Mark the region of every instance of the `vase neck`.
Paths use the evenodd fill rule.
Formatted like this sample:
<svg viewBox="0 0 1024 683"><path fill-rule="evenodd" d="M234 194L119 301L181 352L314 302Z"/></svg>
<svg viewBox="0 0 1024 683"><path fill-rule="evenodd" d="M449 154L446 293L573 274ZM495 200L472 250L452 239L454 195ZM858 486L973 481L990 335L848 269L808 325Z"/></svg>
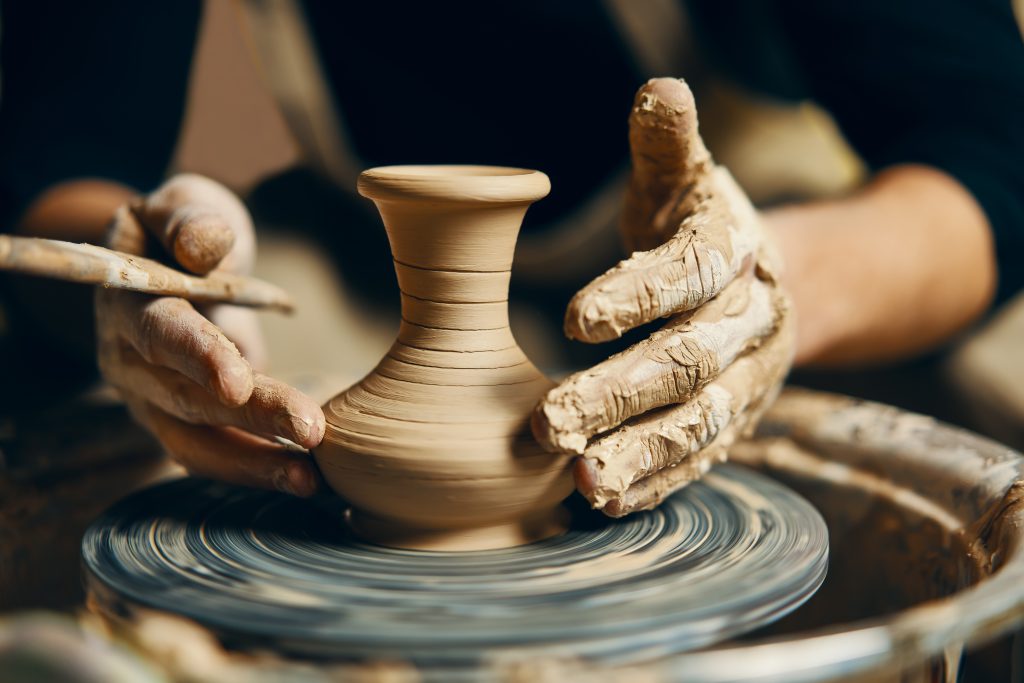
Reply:
<svg viewBox="0 0 1024 683"><path fill-rule="evenodd" d="M511 270L518 233L529 203L505 204L485 204L468 202L408 199L404 200L379 200L375 202L382 217L395 261L408 266L426 270L460 272L506 272Z"/></svg>
<svg viewBox="0 0 1024 683"><path fill-rule="evenodd" d="M405 322L421 326L443 330L476 331L507 329L509 324L507 311L508 271L492 273L469 273L449 271L433 271L416 269L395 262L402 299L402 317Z"/></svg>
<svg viewBox="0 0 1024 683"><path fill-rule="evenodd" d="M507 303L511 267L519 228L528 205L524 203L507 205L409 200L405 201L377 201L388 235L394 257L396 274L402 295L402 315L404 324L398 340L411 344L432 330L446 339L435 347L441 350L464 351L478 343L472 337L482 335L507 346L515 344L509 331Z"/></svg>

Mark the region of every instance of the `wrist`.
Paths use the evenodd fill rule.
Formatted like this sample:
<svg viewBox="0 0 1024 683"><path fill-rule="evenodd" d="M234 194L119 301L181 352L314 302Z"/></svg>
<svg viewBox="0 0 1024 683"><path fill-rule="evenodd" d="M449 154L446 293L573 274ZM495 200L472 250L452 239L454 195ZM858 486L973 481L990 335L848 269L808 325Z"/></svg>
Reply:
<svg viewBox="0 0 1024 683"><path fill-rule="evenodd" d="M769 239L773 242L781 262L780 283L791 299L792 305L791 314L795 319L794 352L794 365L799 366L806 363L812 357L821 343L819 338L821 333L813 324L814 317L806 313L807 303L799 284L807 281L805 275L808 269L807 256L801 227L798 222L793 221L786 209L775 209L762 212L761 218Z"/></svg>

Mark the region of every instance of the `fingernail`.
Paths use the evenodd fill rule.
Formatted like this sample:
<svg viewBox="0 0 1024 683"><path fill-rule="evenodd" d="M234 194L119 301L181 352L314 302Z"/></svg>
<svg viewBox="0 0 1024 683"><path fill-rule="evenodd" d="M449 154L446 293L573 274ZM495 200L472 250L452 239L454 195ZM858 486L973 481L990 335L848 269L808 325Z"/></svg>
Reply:
<svg viewBox="0 0 1024 683"><path fill-rule="evenodd" d="M176 260L187 269L199 274L204 274L214 269L230 251L234 244L235 234L219 215L182 209L177 212L172 220L178 220L174 237L173 250Z"/></svg>
<svg viewBox="0 0 1024 683"><path fill-rule="evenodd" d="M313 416L309 418L305 418L307 424L306 431L306 440L305 445L309 448L314 448L321 443L325 435L326 428L324 415L321 409L317 407Z"/></svg>
<svg viewBox="0 0 1024 683"><path fill-rule="evenodd" d="M232 358L221 367L216 376L216 388L221 401L227 405L237 407L246 403L252 394L254 383L251 369L246 361L241 358Z"/></svg>
<svg viewBox="0 0 1024 683"><path fill-rule="evenodd" d="M618 518L624 515L622 499L614 499L610 501L602 508L602 512L609 517Z"/></svg>
<svg viewBox="0 0 1024 683"><path fill-rule="evenodd" d="M574 464L574 476L577 487L581 494L587 497L590 497L597 485L597 477L595 472L593 463L586 458L582 457L577 457Z"/></svg>
<svg viewBox="0 0 1024 683"><path fill-rule="evenodd" d="M314 417L284 413L275 416L275 425L279 435L283 436L306 448L312 448L318 445L323 437L324 429L322 413Z"/></svg>
<svg viewBox="0 0 1024 683"><path fill-rule="evenodd" d="M275 418L275 426L278 434L295 442L300 445L304 446L310 431L310 421L299 416L288 413L279 413Z"/></svg>

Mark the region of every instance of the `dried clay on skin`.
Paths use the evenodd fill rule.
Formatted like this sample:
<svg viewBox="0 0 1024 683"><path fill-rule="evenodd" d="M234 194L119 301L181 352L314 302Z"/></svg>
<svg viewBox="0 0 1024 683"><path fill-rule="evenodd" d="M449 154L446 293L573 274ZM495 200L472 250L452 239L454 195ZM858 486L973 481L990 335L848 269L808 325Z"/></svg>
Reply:
<svg viewBox="0 0 1024 683"><path fill-rule="evenodd" d="M649 338L594 367L575 374L547 394L533 415L532 428L539 441L554 451L580 455L575 469L578 488L594 506L615 517L657 505L665 496L703 474L713 462L725 459L728 448L755 423L765 404L776 394L791 361L792 333L788 301L777 282L778 264L753 206L726 169L715 165L699 137L693 96L682 81L656 78L639 90L629 124L634 166L622 221L627 246L642 248L582 289L569 304L565 320L566 336L588 342L609 341L644 323L669 316L669 322Z"/></svg>

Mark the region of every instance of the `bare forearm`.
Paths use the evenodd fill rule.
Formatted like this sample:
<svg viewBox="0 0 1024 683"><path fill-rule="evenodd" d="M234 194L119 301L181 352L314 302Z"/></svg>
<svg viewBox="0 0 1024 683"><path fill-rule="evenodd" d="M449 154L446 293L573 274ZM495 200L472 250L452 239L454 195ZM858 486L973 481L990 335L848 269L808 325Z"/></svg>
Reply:
<svg viewBox="0 0 1024 683"><path fill-rule="evenodd" d="M120 184L99 180L74 180L54 186L39 196L28 208L15 228L16 232L25 235L78 242L101 243L107 228L117 208L134 195L133 191Z"/></svg>
<svg viewBox="0 0 1024 683"><path fill-rule="evenodd" d="M878 174L866 188L842 200L791 206L767 212L765 218L777 235L786 265L784 279L794 299L798 321L797 363L803 365L862 365L898 359L933 348L975 320L989 305L995 288L996 268L992 240L986 217L971 195L955 180L941 172L924 166L899 166Z"/></svg>

